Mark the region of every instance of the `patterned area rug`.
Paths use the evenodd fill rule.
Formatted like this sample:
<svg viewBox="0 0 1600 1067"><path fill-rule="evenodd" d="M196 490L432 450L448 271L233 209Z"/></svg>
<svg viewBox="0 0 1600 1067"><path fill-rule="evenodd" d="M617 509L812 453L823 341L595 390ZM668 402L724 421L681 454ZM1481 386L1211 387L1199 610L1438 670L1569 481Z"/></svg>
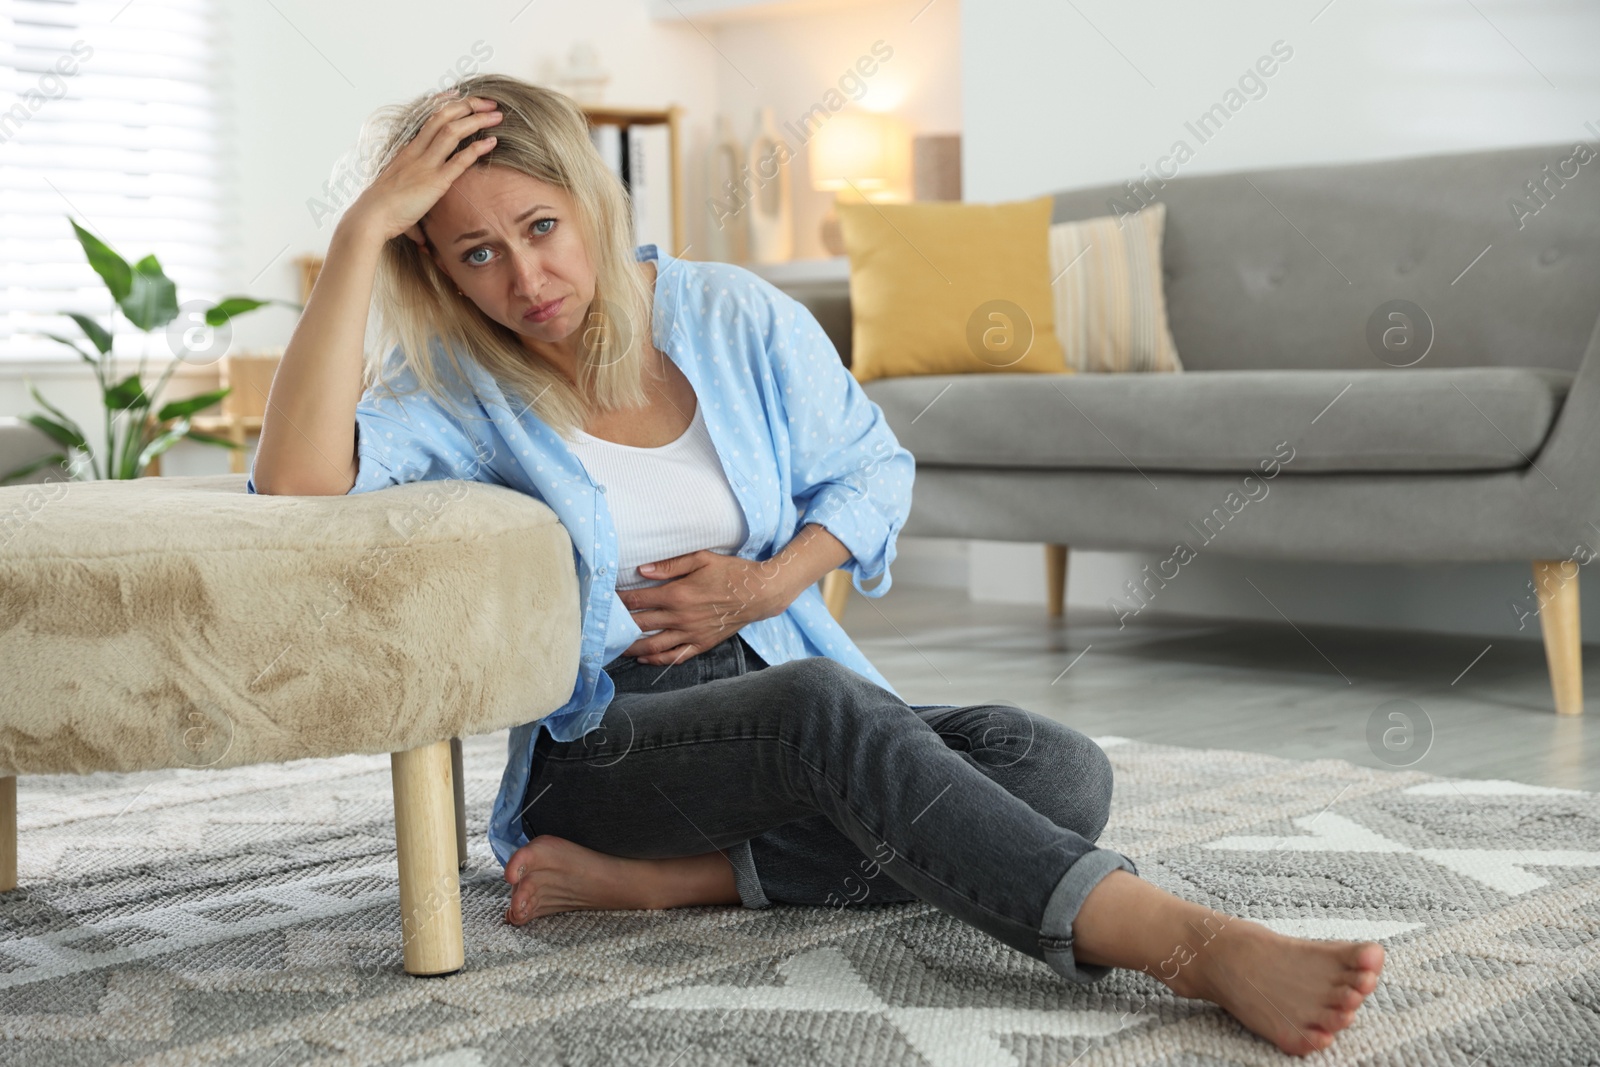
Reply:
<svg viewBox="0 0 1600 1067"><path fill-rule="evenodd" d="M22 887L0 899L0 1063L29 1065L403 1064L449 1067L508 1064L1001 1065L1262 1064L1288 1061L1210 1005L1177 999L1147 975L1120 971L1088 990L1072 987L1044 965L920 903L842 908L697 908L663 912L567 913L517 928L501 921L510 891L482 836L506 747L501 733L467 742L472 862L462 879L468 966L448 979L415 980L401 973L388 757L355 757L233 770L21 779L19 786ZM1219 751L1196 751L1101 738L1118 771L1115 809L1102 843L1129 852L1154 884L1298 935L1382 939L1390 953L1384 981L1323 1063L1483 1065L1600 1064L1600 804L1593 794Z"/></svg>

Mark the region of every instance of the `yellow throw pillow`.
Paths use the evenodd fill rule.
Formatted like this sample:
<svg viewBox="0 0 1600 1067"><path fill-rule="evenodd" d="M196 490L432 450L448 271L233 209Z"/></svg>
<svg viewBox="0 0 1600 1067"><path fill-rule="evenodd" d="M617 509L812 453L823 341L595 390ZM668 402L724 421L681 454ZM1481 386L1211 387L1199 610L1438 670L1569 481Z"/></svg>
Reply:
<svg viewBox="0 0 1600 1067"><path fill-rule="evenodd" d="M1048 234L1054 198L1048 195L1031 200L996 204L948 202L886 203L842 203L837 205L842 237L849 255L852 316L852 373L861 382L892 376L1003 372L1068 373L1055 328Z"/></svg>
<svg viewBox="0 0 1600 1067"><path fill-rule="evenodd" d="M1066 364L1080 372L1177 372L1183 370L1170 330L1164 298L1162 250L1166 204L1158 201L1134 213L1053 224L1049 230L1056 330Z"/></svg>

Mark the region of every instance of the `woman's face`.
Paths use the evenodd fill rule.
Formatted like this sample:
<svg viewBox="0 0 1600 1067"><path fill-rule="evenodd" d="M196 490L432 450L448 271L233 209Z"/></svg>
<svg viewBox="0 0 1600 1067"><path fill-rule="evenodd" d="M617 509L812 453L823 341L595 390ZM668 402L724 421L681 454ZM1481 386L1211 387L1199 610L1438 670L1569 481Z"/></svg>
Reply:
<svg viewBox="0 0 1600 1067"><path fill-rule="evenodd" d="M421 221L434 247L434 260L466 298L471 299L485 315L534 342L559 343L581 328L595 291L595 273L575 216L572 201L564 190L508 168L472 166L460 176Z"/></svg>

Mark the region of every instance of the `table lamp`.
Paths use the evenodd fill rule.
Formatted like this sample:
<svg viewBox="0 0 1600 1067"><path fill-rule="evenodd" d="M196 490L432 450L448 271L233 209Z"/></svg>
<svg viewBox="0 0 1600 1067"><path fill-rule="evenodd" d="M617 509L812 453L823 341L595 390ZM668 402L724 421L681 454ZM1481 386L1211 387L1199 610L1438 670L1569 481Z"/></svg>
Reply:
<svg viewBox="0 0 1600 1067"><path fill-rule="evenodd" d="M834 256L846 254L834 203L905 200L904 192L908 138L905 123L885 113L847 112L830 117L818 130L811 143L809 159L811 181L815 190L834 193L834 200L821 224L822 244Z"/></svg>

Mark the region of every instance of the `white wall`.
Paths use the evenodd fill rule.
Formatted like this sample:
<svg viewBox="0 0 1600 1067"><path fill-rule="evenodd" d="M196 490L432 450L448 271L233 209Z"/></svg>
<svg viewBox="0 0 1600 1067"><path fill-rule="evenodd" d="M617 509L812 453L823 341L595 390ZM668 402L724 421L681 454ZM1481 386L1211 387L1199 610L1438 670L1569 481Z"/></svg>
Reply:
<svg viewBox="0 0 1600 1067"><path fill-rule="evenodd" d="M1266 95L1250 100L1183 170L1198 173L1287 164L1350 161L1579 138L1585 121L1600 117L1600 6L1586 0L1301 0L1237 0L1208 4L1155 0L1129 6L1108 0L989 0L962 8L963 105L967 128L964 179L968 200L1002 200L1134 177L1185 135L1184 124L1215 102L1280 39L1294 52L1266 82Z"/></svg>
<svg viewBox="0 0 1600 1067"><path fill-rule="evenodd" d="M996 201L1133 178L1184 137L1196 151L1183 174L1291 164L1361 160L1508 145L1595 140L1583 123L1600 121L1600 5L1579 0L1238 0L1220 5L1158 0L1131 5L1105 0L987 0L961 9L965 199ZM1528 637L1507 602L1524 595L1528 569L1520 564L1437 567L1265 563L1207 557L1149 611L1273 619L1280 617L1243 579L1247 574L1294 620ZM974 598L1043 603L1044 564L1039 546L974 542L967 578ZM1293 53L1210 141L1200 146L1183 125L1214 103L1280 39ZM1082 552L1073 555L1068 605L1101 607L1151 556ZM1600 598L1589 597L1585 632L1600 640Z"/></svg>

